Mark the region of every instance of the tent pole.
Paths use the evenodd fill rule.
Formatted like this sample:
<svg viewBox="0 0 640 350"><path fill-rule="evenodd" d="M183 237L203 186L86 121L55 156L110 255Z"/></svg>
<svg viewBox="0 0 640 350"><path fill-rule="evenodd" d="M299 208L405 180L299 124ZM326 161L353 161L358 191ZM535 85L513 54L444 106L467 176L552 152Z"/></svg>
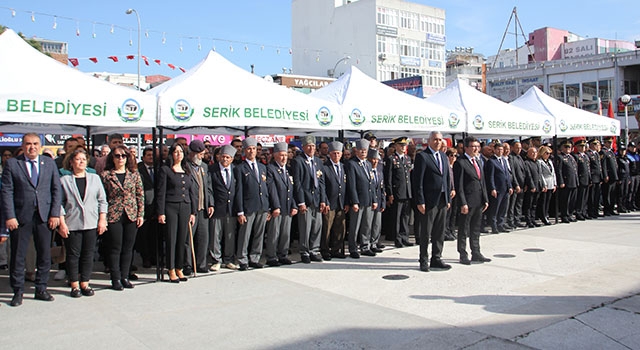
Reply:
<svg viewBox="0 0 640 350"><path fill-rule="evenodd" d="M558 224L559 222L559 216L558 218L559 212L559 199L558 192L556 189L555 196L555 209L554 207L555 223ZM558 156L557 153L558 148L557 135L554 135L553 140L553 153L554 159Z"/></svg>
<svg viewBox="0 0 640 350"><path fill-rule="evenodd" d="M152 128L152 143L154 158L154 174L158 174L161 165L163 160L162 144L163 137L163 126L158 127L159 133L158 139L156 136L156 127ZM157 220L154 220L154 225L155 227L154 232L156 235L156 281L163 281L164 276L162 270L164 263L161 264L161 250L163 242L162 237L162 231L160 225ZM154 196L157 196L158 190L158 182L154 180ZM156 158L156 149L160 149Z"/></svg>

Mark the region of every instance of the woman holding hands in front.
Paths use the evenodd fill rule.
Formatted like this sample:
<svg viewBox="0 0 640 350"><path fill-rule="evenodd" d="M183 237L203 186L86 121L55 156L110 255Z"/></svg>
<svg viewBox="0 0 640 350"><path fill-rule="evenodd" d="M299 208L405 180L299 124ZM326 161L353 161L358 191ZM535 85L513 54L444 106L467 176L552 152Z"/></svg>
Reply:
<svg viewBox="0 0 640 350"><path fill-rule="evenodd" d="M70 155L66 157L63 165L65 169L70 170L71 174L60 177L63 195L62 202L62 208L58 233L65 239L67 275L71 286L70 297L90 296L94 295L94 291L89 285L93 264L94 251L98 234L102 235L107 229L107 198L99 176L93 173L86 173L88 154L85 148L77 147Z"/></svg>
<svg viewBox="0 0 640 350"><path fill-rule="evenodd" d="M188 280L182 271L185 261L185 246L189 225L194 225L197 211L198 195L190 174L190 167L186 165L185 148L180 144L174 143L169 150L169 155L165 165L161 167L158 176L157 210L159 223L165 225L165 238L166 250L165 261L168 271L170 282L175 283Z"/></svg>
<svg viewBox="0 0 640 350"><path fill-rule="evenodd" d="M133 251L137 230L144 223L144 191L141 177L137 170L137 164L126 146L120 144L108 154L106 162L105 170L102 174L102 179L106 191L108 204L108 213L107 217L109 228L107 237L112 288L116 290L123 290L123 288L134 288L128 278L132 261Z"/></svg>

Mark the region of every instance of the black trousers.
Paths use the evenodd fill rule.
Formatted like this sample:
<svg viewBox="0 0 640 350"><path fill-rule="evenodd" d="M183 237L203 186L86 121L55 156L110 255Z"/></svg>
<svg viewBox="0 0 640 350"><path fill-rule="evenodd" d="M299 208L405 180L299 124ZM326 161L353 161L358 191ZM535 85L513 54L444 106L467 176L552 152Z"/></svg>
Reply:
<svg viewBox="0 0 640 350"><path fill-rule="evenodd" d="M16 230L10 232L11 250L10 273L10 285L15 293L23 293L24 289L25 267L25 261L31 236L33 236L37 257L36 263L37 268L35 280L36 291L39 292L46 290L51 266L51 259L50 250L52 238L52 233L47 226L47 222L43 222L37 213L35 209L32 220L27 222L21 222L19 226Z"/></svg>
<svg viewBox="0 0 640 350"><path fill-rule="evenodd" d="M155 215L152 217L148 217L143 224L138 230L135 246L135 250L139 252L144 262L150 262L154 264L156 263L156 257L157 237L156 233L157 227L157 218ZM145 212L148 210L146 206Z"/></svg>
<svg viewBox="0 0 640 350"><path fill-rule="evenodd" d="M527 191L529 192L525 192L523 202L523 213L525 220L527 224L533 224L535 221L537 203L539 192L533 192Z"/></svg>
<svg viewBox="0 0 640 350"><path fill-rule="evenodd" d="M480 234L482 214L483 214L481 205L474 207L469 207L469 212L466 214L460 214L458 217L458 226L457 249L461 257L468 257L466 249L467 236L469 239L469 245L471 250L472 256L480 254ZM456 208L456 210L460 210L460 208Z"/></svg>
<svg viewBox="0 0 640 350"><path fill-rule="evenodd" d="M609 182L603 183L601 187L602 197L602 202L604 209L604 214L610 214L614 209L614 205L616 202L615 195L614 190L615 192L615 182L610 180Z"/></svg>
<svg viewBox="0 0 640 350"><path fill-rule="evenodd" d="M587 209L587 205L589 192L589 186L578 186L576 194L575 206L575 210L576 216L580 216L584 217L588 215Z"/></svg>
<svg viewBox="0 0 640 350"><path fill-rule="evenodd" d="M523 208L524 192L516 193L514 192L509 198L509 205L506 219L507 223L513 227L517 227L521 220L523 215Z"/></svg>
<svg viewBox="0 0 640 350"><path fill-rule="evenodd" d="M616 187L617 194L616 195L618 208L618 212L629 209L627 201L630 185L631 180L628 178L620 180Z"/></svg>
<svg viewBox="0 0 640 350"><path fill-rule="evenodd" d="M111 272L111 281L116 280L127 279L130 273L130 269L133 255L133 247L135 243L137 231L136 223L128 219L124 212L119 221L108 224L108 229L107 236L109 256L109 261Z"/></svg>
<svg viewBox="0 0 640 350"><path fill-rule="evenodd" d="M196 266L193 268L206 269L207 267L207 253L209 246L209 220L207 210L199 210L196 215L196 220L192 230L194 245L194 249L196 261ZM184 266L193 266L191 251L190 240L187 232L185 247L185 261Z"/></svg>
<svg viewBox="0 0 640 350"><path fill-rule="evenodd" d="M183 269L185 258L185 253L184 244L187 238L190 215L190 203L178 202L167 202L165 206L165 212L166 222L165 227L166 267L169 269Z"/></svg>
<svg viewBox="0 0 640 350"><path fill-rule="evenodd" d="M544 219L548 219L549 215L549 209L553 192L552 190L548 190L547 192L543 192L539 193L536 213L538 218L542 220Z"/></svg>
<svg viewBox="0 0 640 350"><path fill-rule="evenodd" d="M572 215L575 208L575 204L577 188L568 188L566 187L558 189L559 201L559 207L560 217L564 220L568 220Z"/></svg>
<svg viewBox="0 0 640 350"><path fill-rule="evenodd" d="M405 243L409 241L409 221L411 213L411 201L407 199L408 200L395 200L392 205L393 219L395 224L394 227L394 239L396 243Z"/></svg>
<svg viewBox="0 0 640 350"><path fill-rule="evenodd" d="M420 252L419 261L422 263L426 263L428 259L428 245L431 240L432 246L432 259L440 259L441 257L444 243L444 234L446 226L446 214L447 208L445 194L442 192L439 202L436 206L430 208L426 208L425 214L421 214L419 211L416 211L416 219L421 221L418 234L420 247Z"/></svg>
<svg viewBox="0 0 640 350"><path fill-rule="evenodd" d="M90 279L93 267L94 250L97 239L97 231L94 227L94 229L74 231L69 232L69 236L64 240L66 251L66 271L70 282L88 282Z"/></svg>
<svg viewBox="0 0 640 350"><path fill-rule="evenodd" d="M588 209L589 216L598 218L599 213L599 209L601 190L601 183L594 183L590 188L589 194Z"/></svg>

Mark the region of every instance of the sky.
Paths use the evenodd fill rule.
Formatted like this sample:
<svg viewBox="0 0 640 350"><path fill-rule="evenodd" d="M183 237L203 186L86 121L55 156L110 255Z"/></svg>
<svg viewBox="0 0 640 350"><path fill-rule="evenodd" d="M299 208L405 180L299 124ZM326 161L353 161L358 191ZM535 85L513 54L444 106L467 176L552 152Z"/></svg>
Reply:
<svg viewBox="0 0 640 350"><path fill-rule="evenodd" d="M189 69L205 58L209 50L213 49L235 64L249 71L254 64L256 74L263 75L281 73L283 68L291 68L291 0L276 0L140 1L100 1L0 0L0 23L28 37L36 36L42 38L68 42L69 58L78 58L78 69L85 72L137 73L137 60L125 60L126 55L137 55L137 21L135 13L128 15L124 12L131 7L139 13L141 24L141 53L148 58L149 65L141 64L141 75L159 74L174 77L182 73L179 68ZM446 49L453 49L457 46L474 47L475 52L490 56L496 54L515 5L524 33L543 27L564 29L584 37L625 40L633 41L640 38L640 18L626 1L606 0L590 3L572 0L505 1L499 0L482 1L474 0L414 0L414 2L444 9L446 13ZM515 48L515 36L508 33L501 48ZM118 62L110 61L109 56L118 56ZM525 39L520 35L517 41L521 46ZM334 65L323 61L321 56L318 64ZM508 31L514 33L513 20ZM91 57L97 58L97 63L90 62ZM297 0L302 1L334 1L330 0ZM167 64L175 65L172 70Z"/></svg>

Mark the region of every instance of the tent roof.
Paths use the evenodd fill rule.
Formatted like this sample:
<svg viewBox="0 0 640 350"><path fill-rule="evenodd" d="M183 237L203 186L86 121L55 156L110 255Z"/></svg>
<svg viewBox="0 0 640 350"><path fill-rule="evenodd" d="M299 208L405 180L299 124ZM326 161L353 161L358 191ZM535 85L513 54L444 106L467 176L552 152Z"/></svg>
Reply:
<svg viewBox="0 0 640 350"><path fill-rule="evenodd" d="M0 105L0 123L12 123L2 126L3 131L11 131L22 132L26 131L57 132L65 133L74 132L83 132L88 125L94 132L107 133L117 130L121 132L130 132L147 131L155 125L155 102L153 98L137 91L94 78L67 66L39 52L27 43L11 29L7 29L0 37Z"/></svg>
<svg viewBox="0 0 640 350"><path fill-rule="evenodd" d="M605 117L576 108L566 104L551 97L543 92L535 86L533 86L517 99L510 104L516 106L555 118L556 131L558 136L562 137L585 136L600 136L619 135L620 131L620 123L618 120Z"/></svg>
<svg viewBox="0 0 640 350"><path fill-rule="evenodd" d="M465 129L462 110L446 106L441 106L397 90L373 79L352 65L339 79L326 86L311 93L311 95L322 99L340 104L342 108L344 119L343 125L346 130L369 130L376 131L376 135L383 136L396 136L401 133L409 135L414 134L422 134L434 130L446 133L462 133Z"/></svg>
<svg viewBox="0 0 640 350"><path fill-rule="evenodd" d="M189 128L229 128L242 130L245 126L253 129L252 133L261 132L271 132L288 129L287 134L305 134L314 129L320 133L327 131L334 136L342 126L341 115L338 106L267 81L236 66L214 51L210 51L205 59L183 74L148 91L147 94L158 97L158 125L169 128L181 128L183 132L190 132Z"/></svg>
<svg viewBox="0 0 640 350"><path fill-rule="evenodd" d="M467 132L474 135L507 136L515 136L519 135L530 136L536 136L553 135L553 124L548 116L510 105L477 90L461 79L456 79L443 90L431 96L426 100L437 104L466 111L467 119Z"/></svg>

